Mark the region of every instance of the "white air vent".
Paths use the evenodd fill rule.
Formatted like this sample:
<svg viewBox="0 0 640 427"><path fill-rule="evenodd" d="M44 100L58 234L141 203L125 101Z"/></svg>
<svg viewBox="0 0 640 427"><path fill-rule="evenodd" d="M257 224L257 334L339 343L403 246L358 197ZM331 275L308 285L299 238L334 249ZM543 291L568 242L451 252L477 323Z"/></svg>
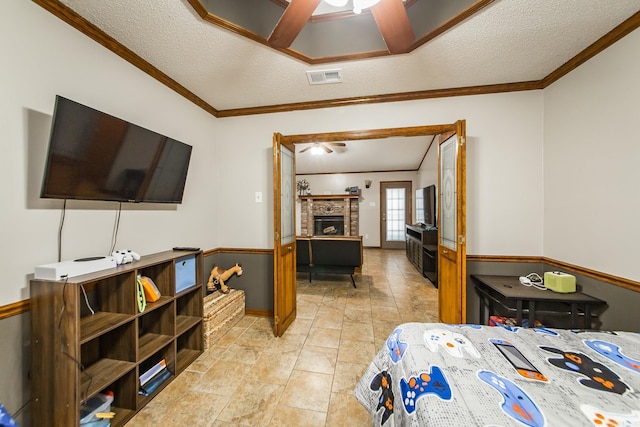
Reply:
<svg viewBox="0 0 640 427"><path fill-rule="evenodd" d="M306 71L308 79L310 85L325 84L341 83L342 81L341 69L331 69L333 70L328 70Z"/></svg>

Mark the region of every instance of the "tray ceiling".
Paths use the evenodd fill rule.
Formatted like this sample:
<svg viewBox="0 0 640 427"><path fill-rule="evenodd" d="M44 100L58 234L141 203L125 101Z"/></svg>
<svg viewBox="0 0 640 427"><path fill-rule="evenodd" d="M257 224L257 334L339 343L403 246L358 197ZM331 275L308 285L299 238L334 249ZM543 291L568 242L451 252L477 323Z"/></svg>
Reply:
<svg viewBox="0 0 640 427"><path fill-rule="evenodd" d="M636 0L489 0L469 2L451 0L450 16L460 16L460 9L468 13L454 25L434 33L431 29L447 21L447 17L433 18L428 26L418 18L410 18L417 42L406 53L391 55L386 50L374 50L375 55L366 54L372 48L366 47L354 54L350 47L346 56L330 51L300 53L297 37L289 49L275 48L266 41L284 7L276 5L279 0L224 0L243 5L235 11L236 16L217 17L205 8L207 0L32 0L38 4L217 117L332 107L381 102L544 88L611 44L640 26L640 2ZM359 144L349 142L344 152L325 155L331 166L313 166L320 160L298 158L298 173L357 171L416 170L416 160L424 157L429 140L426 136L419 151L409 142L404 150L388 141L362 149ZM256 9L244 5L255 2L279 12L264 21L260 30L250 26L244 14L256 14ZM307 71L340 70L341 83L311 86ZM439 7L450 0L409 0L407 12ZM383 165L372 163L376 158L398 158L403 151L407 153L405 160ZM326 30L311 30L313 24L306 23L299 35L312 31L327 39ZM384 47L378 34L363 36L367 41ZM355 22L352 17L333 21L333 25ZM371 15L363 13L372 28ZM424 40L424 33L434 36ZM364 158L372 161L361 165Z"/></svg>
<svg viewBox="0 0 640 427"><path fill-rule="evenodd" d="M553 1L495 0L462 22L408 53L314 65L264 44L209 22L193 8L194 1L158 0L33 0L50 10L63 8L62 13L71 12L85 19L94 38L100 38L99 31L112 38L143 61L141 68L149 66L160 72L214 114L225 117L240 109L263 108L255 112L278 111L278 105L295 110L297 104L312 108L328 100L355 99L360 103L379 96L388 101L406 94L419 97L425 92L540 81L629 18L639 13L639 0L557 0ZM310 85L305 71L340 67L343 82L331 85ZM428 0L417 0L413 8ZM75 27L82 27L84 22L74 22Z"/></svg>

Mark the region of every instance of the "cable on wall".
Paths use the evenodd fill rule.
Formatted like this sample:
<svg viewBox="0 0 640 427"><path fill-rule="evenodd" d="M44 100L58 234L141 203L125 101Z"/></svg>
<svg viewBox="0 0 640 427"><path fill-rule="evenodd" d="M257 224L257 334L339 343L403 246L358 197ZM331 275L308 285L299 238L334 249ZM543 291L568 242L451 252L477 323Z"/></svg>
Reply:
<svg viewBox="0 0 640 427"><path fill-rule="evenodd" d="M14 420L18 419L18 418L26 408L31 402L31 399L29 399L13 414L11 414L11 416Z"/></svg>
<svg viewBox="0 0 640 427"><path fill-rule="evenodd" d="M81 398L82 404L87 400L93 377L87 373L83 364L77 359L66 351L67 343L64 334L62 333L61 326L63 315L66 309L66 290L68 283L68 277L65 277L62 292L62 305L61 310L59 316L57 327L57 333L59 334L61 343L61 353L66 356L70 358L77 366L80 370L80 372L85 374L90 379L87 383L86 390Z"/></svg>
<svg viewBox="0 0 640 427"><path fill-rule="evenodd" d="M110 249L107 255L111 255L115 249L116 244L117 242L117 238L121 214L122 202L119 202L119 206L116 215L113 232L112 235L112 240Z"/></svg>
<svg viewBox="0 0 640 427"><path fill-rule="evenodd" d="M95 315L95 312L91 306L89 301L88 298L84 285L81 284L80 286L84 296L85 302L92 315Z"/></svg>

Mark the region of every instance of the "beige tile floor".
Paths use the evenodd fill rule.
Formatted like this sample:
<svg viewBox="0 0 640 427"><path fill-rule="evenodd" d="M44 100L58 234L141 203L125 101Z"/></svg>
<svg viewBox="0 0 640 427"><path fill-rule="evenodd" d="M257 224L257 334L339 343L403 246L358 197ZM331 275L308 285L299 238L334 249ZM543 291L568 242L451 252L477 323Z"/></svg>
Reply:
<svg viewBox="0 0 640 427"><path fill-rule="evenodd" d="M306 274L298 274L297 318L282 337L274 338L271 319L247 315L205 352L126 425L135 426L370 426L370 417L352 394L353 388L372 358L397 324L410 321L437 322L437 291L407 260L403 250L365 249L362 275L356 275L356 290L347 275L317 275L310 284Z"/></svg>

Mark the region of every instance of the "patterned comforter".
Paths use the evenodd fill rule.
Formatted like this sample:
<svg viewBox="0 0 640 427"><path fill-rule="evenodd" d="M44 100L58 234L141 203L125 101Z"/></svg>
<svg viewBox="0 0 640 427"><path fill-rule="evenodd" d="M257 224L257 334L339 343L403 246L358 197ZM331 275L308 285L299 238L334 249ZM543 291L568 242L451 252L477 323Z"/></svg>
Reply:
<svg viewBox="0 0 640 427"><path fill-rule="evenodd" d="M355 388L355 396L369 412L374 426L608 426L640 426L640 334L628 332L608 332L548 329L544 328L524 329L516 327L407 323L398 326L388 338L384 347L380 350Z"/></svg>

